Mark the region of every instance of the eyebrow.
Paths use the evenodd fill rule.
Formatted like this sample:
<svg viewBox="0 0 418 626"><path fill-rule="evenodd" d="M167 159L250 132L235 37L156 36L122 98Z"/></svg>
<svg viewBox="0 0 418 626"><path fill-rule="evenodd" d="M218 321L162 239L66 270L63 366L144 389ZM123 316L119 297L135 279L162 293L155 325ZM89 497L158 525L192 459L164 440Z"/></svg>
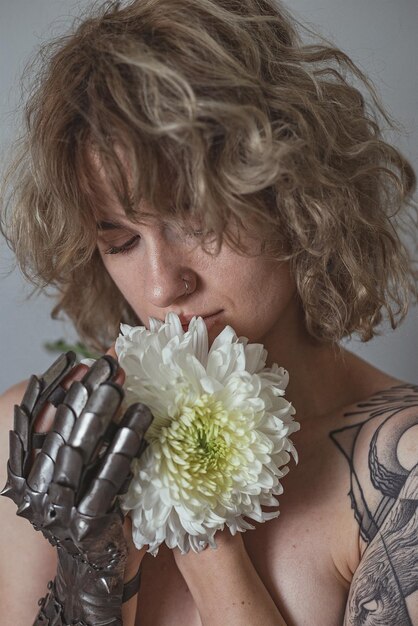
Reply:
<svg viewBox="0 0 418 626"><path fill-rule="evenodd" d="M131 228L136 224L134 222L124 223L115 219L110 220L101 220L97 222L97 227L99 231L106 231L118 229L127 229ZM142 218L150 218L152 221L159 218L154 214L141 211L140 218L137 223L141 225Z"/></svg>
<svg viewBox="0 0 418 626"><path fill-rule="evenodd" d="M152 222L159 222L162 218L154 213L144 211L140 211L138 221L134 222L128 221L128 223L124 223L115 219L109 219L101 220L97 221L97 228L99 233L112 230L123 229L121 230L131 229L137 225L145 224L148 218Z"/></svg>
<svg viewBox="0 0 418 626"><path fill-rule="evenodd" d="M121 223L116 221L112 222L108 221L98 221L97 226L99 231L106 231L114 229L122 228L126 228L126 226Z"/></svg>

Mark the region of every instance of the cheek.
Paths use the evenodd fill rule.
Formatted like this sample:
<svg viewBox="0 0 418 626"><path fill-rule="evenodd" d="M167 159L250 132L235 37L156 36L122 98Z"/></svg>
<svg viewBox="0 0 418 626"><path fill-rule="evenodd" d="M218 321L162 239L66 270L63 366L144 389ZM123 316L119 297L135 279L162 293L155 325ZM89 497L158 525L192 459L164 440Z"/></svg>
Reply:
<svg viewBox="0 0 418 626"><path fill-rule="evenodd" d="M103 258L103 254L101 254L102 261L104 266L104 269L108 274L120 292L130 305L133 306L140 290L140 282L138 272L130 271L128 263L121 263L118 268L118 263L111 262L107 262L107 257Z"/></svg>
<svg viewBox="0 0 418 626"><path fill-rule="evenodd" d="M270 261L259 261L242 267L241 290L246 295L249 302L265 309L272 307L275 309L288 302L296 290L296 285L290 270L289 264Z"/></svg>
<svg viewBox="0 0 418 626"><path fill-rule="evenodd" d="M257 261L244 263L229 272L229 297L233 300L232 305L234 318L237 334L247 336L250 341L259 342L280 320L284 322L284 318L289 308L296 304L296 285L289 268L290 264L264 261Z"/></svg>
<svg viewBox="0 0 418 626"><path fill-rule="evenodd" d="M276 321L277 317L283 313L294 299L294 295L296 292L296 286L294 281L287 268L283 267L279 268L276 267L264 273L255 280L248 297L256 304L257 313L257 317L267 325Z"/></svg>

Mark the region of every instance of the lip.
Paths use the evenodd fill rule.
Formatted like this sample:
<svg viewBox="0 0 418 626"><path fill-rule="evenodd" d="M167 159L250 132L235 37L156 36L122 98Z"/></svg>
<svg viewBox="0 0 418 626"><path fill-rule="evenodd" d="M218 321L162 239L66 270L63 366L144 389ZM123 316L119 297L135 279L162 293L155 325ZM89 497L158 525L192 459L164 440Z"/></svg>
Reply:
<svg viewBox="0 0 418 626"><path fill-rule="evenodd" d="M206 326L208 330L210 329L217 320L217 317L224 311L222 310L209 315L205 316L200 315L205 321ZM181 320L183 330L187 331L189 324L190 320L194 317L200 317L196 314L191 316L186 316L180 317L180 322Z"/></svg>

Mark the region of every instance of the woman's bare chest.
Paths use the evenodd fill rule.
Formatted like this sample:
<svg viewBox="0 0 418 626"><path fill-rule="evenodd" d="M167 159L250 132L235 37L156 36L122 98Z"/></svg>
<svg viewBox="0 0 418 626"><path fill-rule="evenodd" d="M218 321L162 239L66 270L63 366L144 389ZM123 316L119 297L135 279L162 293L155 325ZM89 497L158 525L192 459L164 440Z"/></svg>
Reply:
<svg viewBox="0 0 418 626"><path fill-rule="evenodd" d="M350 449L353 425L357 428L359 420L368 424L367 405L362 400L360 416L354 404L335 414L303 426L293 437L300 461L297 467L291 466L289 474L283 480L284 493L279 497L281 514L279 518L260 524L243 535L245 546L254 568L279 610L288 626L310 626L315 623L324 626L336 626L343 623L346 603L351 581L360 561L365 545L360 538L359 526L352 508L351 491L351 476L346 454L341 453L341 445L335 445L335 432L349 435L343 444ZM164 548L156 559L147 555L144 565L144 581L140 599L137 624L144 626L201 626L199 614L192 597L176 565L171 550ZM356 458L362 478L367 477L367 444L363 456ZM374 423L366 438L373 434Z"/></svg>
<svg viewBox="0 0 418 626"><path fill-rule="evenodd" d="M355 526L350 527L350 520L344 529L340 515L334 514L340 507L328 489L320 487L322 480L320 469L312 467L312 463L294 472L293 478L287 477L284 483L285 493L280 499L281 516L262 524L257 524L255 529L244 533L243 537L246 548L255 569L288 624L300 626L313 623L311 618L325 626L334 626L342 622L348 584L338 573L334 563L338 558L340 537L355 530ZM143 562L143 579L138 606L137 626L202 626L198 611L188 588L177 567L171 550L162 546L156 559L147 554ZM343 500L347 493L345 485L341 491ZM347 512L350 508L347 501Z"/></svg>

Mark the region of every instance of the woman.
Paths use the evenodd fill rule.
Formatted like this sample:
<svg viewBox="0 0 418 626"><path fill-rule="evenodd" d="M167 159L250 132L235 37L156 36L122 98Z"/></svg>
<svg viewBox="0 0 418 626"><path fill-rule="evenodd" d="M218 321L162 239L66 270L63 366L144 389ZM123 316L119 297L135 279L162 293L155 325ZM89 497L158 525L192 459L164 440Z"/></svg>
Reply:
<svg viewBox="0 0 418 626"><path fill-rule="evenodd" d="M16 505L2 497L2 606L9 623L29 624L35 615L34 601L45 594L46 581L56 579L36 623L116 623L149 625L348 624L418 624L417 463L418 388L375 368L338 345L339 339L357 332L365 342L373 337L386 309L393 328L406 315L409 294L417 296L411 260L394 228L415 187L415 175L409 163L381 137L378 121L358 90L343 77L347 70L370 89L368 81L343 52L327 44L304 47L286 10L269 0L208 0L195 2L152 0L109 5L81 23L73 34L53 44L27 108L27 133L20 156L11 169L10 221L5 232L26 275L37 284L57 286L59 298L52 314L65 311L88 346L110 354L121 323L149 325L149 317L163 319L170 310L178 314L185 326L194 314L205 317L211 342L227 323L240 335L265 345L270 363L277 362L291 373L285 396L295 405L302 430L293 438L301 460L285 480L280 517L243 534L217 533L218 549L183 555L162 547L156 559L125 545L119 528L115 542L123 555L115 559L110 592L99 590L98 575L61 554L56 577L57 525L51 546L24 520L16 522ZM114 406L103 410L109 420L118 412L117 391L124 375L111 358L100 359L99 370L74 365L69 354L45 377L54 393L41 401L35 383L23 399L28 380L8 390L1 399L4 465L9 455L6 439L14 404L27 406L29 394L38 414L36 429L46 433L71 381L82 381L90 398L97 387L116 398ZM122 584L132 580L141 563L141 592L123 603ZM27 477L31 499L41 472L34 471L35 481ZM73 534L67 553L84 538ZM108 535L95 527L93 543ZM386 115L370 91L376 112ZM128 422L137 433L147 427ZM17 562L16 554L26 557L24 567Z"/></svg>

